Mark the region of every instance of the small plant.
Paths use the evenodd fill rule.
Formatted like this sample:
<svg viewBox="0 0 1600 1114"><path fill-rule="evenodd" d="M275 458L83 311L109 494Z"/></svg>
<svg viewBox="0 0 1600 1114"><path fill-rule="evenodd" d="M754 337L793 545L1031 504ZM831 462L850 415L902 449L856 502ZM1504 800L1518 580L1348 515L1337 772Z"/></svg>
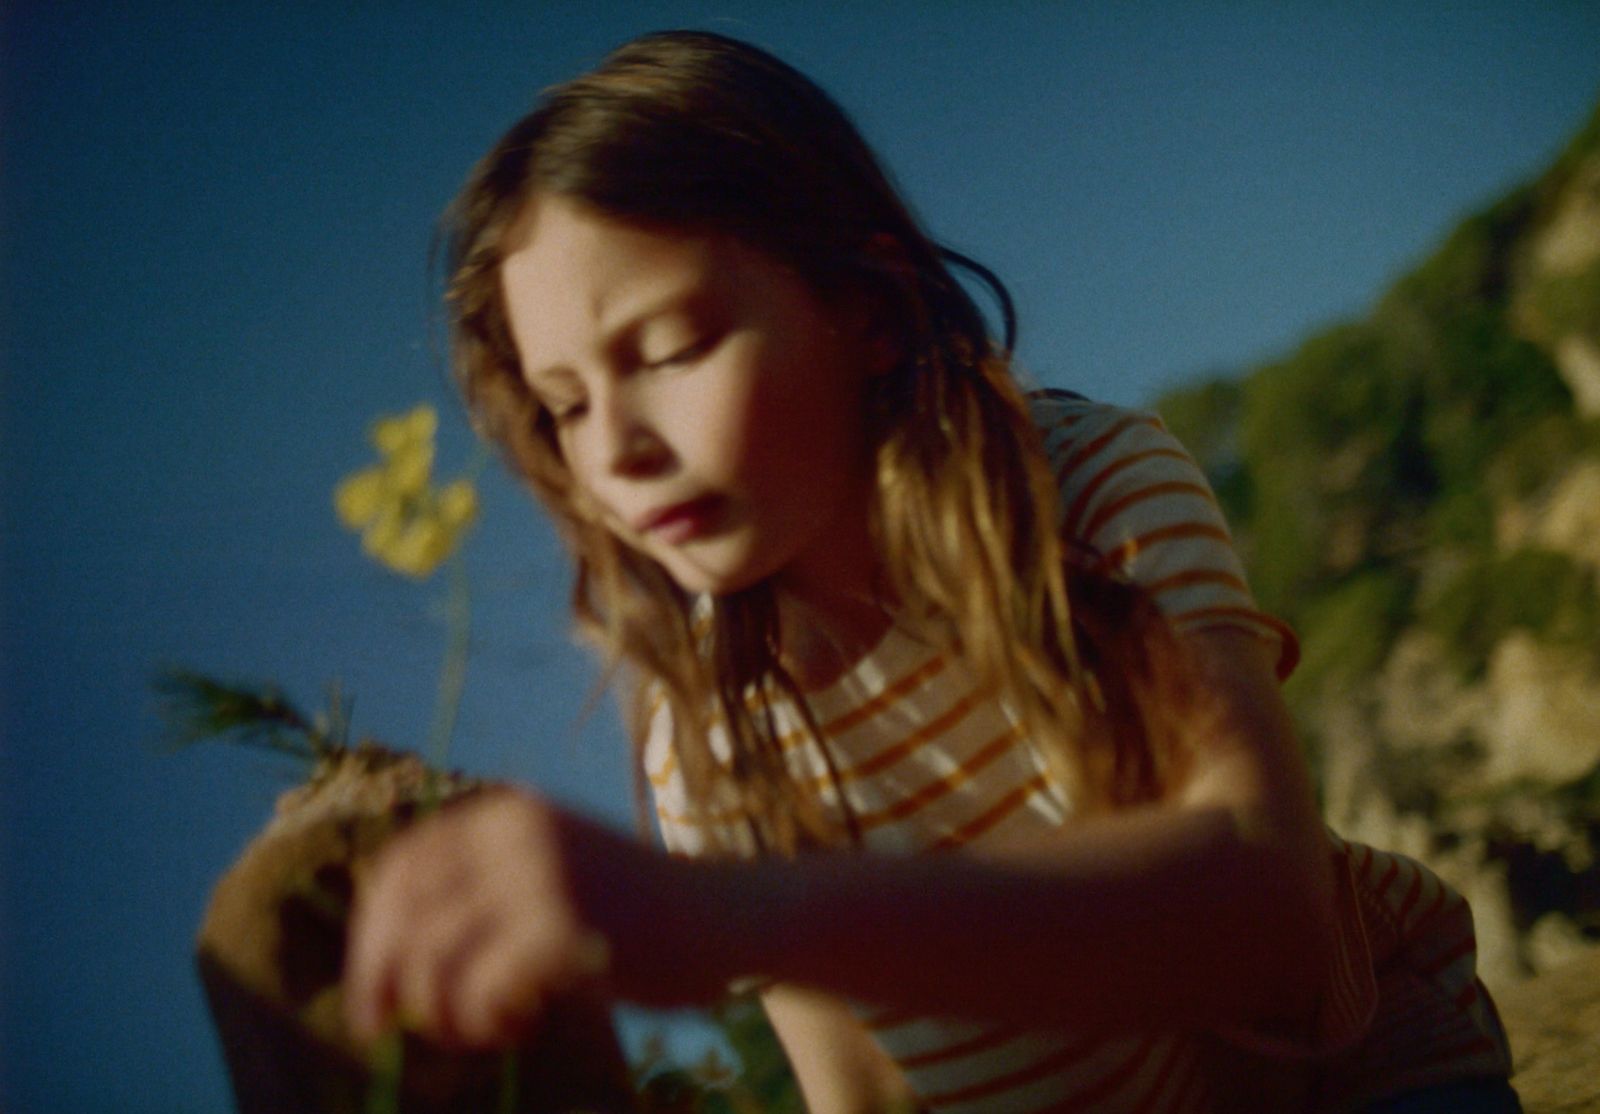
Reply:
<svg viewBox="0 0 1600 1114"><path fill-rule="evenodd" d="M361 533L364 552L387 567L415 579L426 579L446 560L458 554L462 541L477 516L478 502L475 482L469 474L437 488L432 481L438 414L425 403L402 415L386 416L373 423L370 438L381 458L379 463L351 474L336 487L333 505L345 526Z"/></svg>
<svg viewBox="0 0 1600 1114"><path fill-rule="evenodd" d="M348 745L349 703L342 698L337 685L330 686L328 711L315 717L307 716L274 684L230 684L199 672L172 668L159 676L153 686L162 700L163 718L167 725L170 743L174 750L209 740L222 740L296 758L311 767Z"/></svg>
<svg viewBox="0 0 1600 1114"><path fill-rule="evenodd" d="M479 511L474 475L483 462L480 454L466 475L435 488L432 477L438 416L431 406L420 405L403 415L381 417L372 427L370 440L381 456L380 462L349 475L334 491L334 506L345 526L361 534L363 551L387 568L418 581L430 577L444 562L449 561L449 586L446 599L447 641L426 755L437 768L445 766L464 685L470 636L470 595L461 546Z"/></svg>
<svg viewBox="0 0 1600 1114"><path fill-rule="evenodd" d="M437 413L425 403L404 414L383 416L373 423L368 438L381 457L378 463L350 474L335 487L334 509L344 526L361 534L363 552L387 569L421 582L448 562L450 580L445 603L447 639L426 758L436 770L445 768L464 684L470 636L470 596L461 548L479 512L475 475L483 460L481 453L465 474L440 487L433 483ZM168 669L153 684L161 699L170 742L177 747L213 739L257 747L316 763L349 746L350 706L336 684L330 686L328 709L313 717L303 712L273 683L230 683L192 669Z"/></svg>
<svg viewBox="0 0 1600 1114"><path fill-rule="evenodd" d="M405 414L382 416L371 427L369 438L380 460L347 476L334 490L333 506L342 524L361 535L362 551L387 569L419 582L428 579L444 564L450 567L445 603L446 645L422 775L421 811L436 807L447 791L445 770L465 679L470 635L470 597L461 548L479 511L474 475L483 461L482 453L465 474L439 487L433 477L438 416L431 406L421 404ZM230 683L198 671L174 668L161 674L154 683L174 748L213 739L267 750L303 761L310 779L331 774L351 751L349 701L332 685L326 711L308 716L274 683ZM368 1114L398 1111L403 1073L402 1036L398 1031L379 1041L372 1053L364 1108ZM508 1054L500 1082L498 1108L516 1108L515 1059ZM340 935L349 907L341 900L316 905ZM284 902L318 896L321 890L299 884ZM359 754L381 752L374 745Z"/></svg>

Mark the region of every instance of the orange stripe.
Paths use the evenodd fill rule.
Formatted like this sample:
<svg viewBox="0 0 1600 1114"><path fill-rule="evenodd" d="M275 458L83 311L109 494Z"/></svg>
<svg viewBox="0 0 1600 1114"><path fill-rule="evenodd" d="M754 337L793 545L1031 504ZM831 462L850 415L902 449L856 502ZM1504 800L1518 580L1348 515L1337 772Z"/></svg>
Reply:
<svg viewBox="0 0 1600 1114"><path fill-rule="evenodd" d="M997 826L1025 804L1034 793L1046 789L1049 780L1041 772L1010 791L993 806L959 828L945 835L927 847L931 851L941 851L963 846Z"/></svg>
<svg viewBox="0 0 1600 1114"><path fill-rule="evenodd" d="M946 711L899 742L877 752L856 765L839 770L838 783L844 784L879 772L905 758L938 736L950 730L979 703L979 695L973 691ZM816 789L826 788L835 782L832 777L826 775L813 779L812 786Z"/></svg>
<svg viewBox="0 0 1600 1114"><path fill-rule="evenodd" d="M1443 910L1451 893L1448 887L1441 884L1437 895L1426 911L1421 914L1407 931L1408 935L1415 936L1436 916Z"/></svg>
<svg viewBox="0 0 1600 1114"><path fill-rule="evenodd" d="M1400 863L1399 858L1390 858L1389 866L1379 882L1375 894L1378 898L1382 898L1392 884L1399 871Z"/></svg>
<svg viewBox="0 0 1600 1114"><path fill-rule="evenodd" d="M1020 727L1014 726L985 745L946 777L925 786L915 793L876 813L862 815L858 819L861 830L866 831L906 818L947 795L976 775L980 770L1006 753L1020 738Z"/></svg>
<svg viewBox="0 0 1600 1114"><path fill-rule="evenodd" d="M1081 489L1063 519L1063 532L1070 536L1078 536L1077 527L1091 502L1109 480L1119 473L1146 460L1161 457L1187 461L1187 456L1180 450L1168 447L1142 451L1114 459L1098 471Z"/></svg>
<svg viewBox="0 0 1600 1114"><path fill-rule="evenodd" d="M1084 1038L1024 1068L952 1091L925 1095L925 1101L931 1105L974 1101L1017 1088L1065 1070L1074 1063L1079 1062L1092 1053L1101 1042L1095 1038Z"/></svg>
<svg viewBox="0 0 1600 1114"><path fill-rule="evenodd" d="M1089 521L1078 536L1091 542L1108 523L1129 508L1143 501L1169 495L1193 495L1215 505L1215 499L1210 490L1204 485L1187 481L1166 481L1151 485L1113 500L1100 509Z"/></svg>
<svg viewBox="0 0 1600 1114"><path fill-rule="evenodd" d="M1472 952L1475 947L1475 936L1469 933L1465 938L1425 966L1418 968L1418 973L1425 978L1433 978L1453 964Z"/></svg>
<svg viewBox="0 0 1600 1114"><path fill-rule="evenodd" d="M1403 926L1409 914L1422 892L1424 877L1422 870L1418 869L1415 873L1414 879L1402 903L1397 915L1399 922Z"/></svg>
<svg viewBox="0 0 1600 1114"><path fill-rule="evenodd" d="M1233 627L1259 637L1266 631L1276 640L1280 648L1280 659L1275 667L1279 680L1287 678L1297 666L1301 657L1298 638L1288 625L1272 616L1248 607L1230 606L1216 606L1171 613L1168 617L1174 626L1187 630L1198 630L1213 627Z"/></svg>
<svg viewBox="0 0 1600 1114"><path fill-rule="evenodd" d="M1487 1053L1500 1054L1500 1044L1482 1033L1470 1040L1432 1052L1428 1058L1436 1062L1453 1060L1479 1054Z"/></svg>
<svg viewBox="0 0 1600 1114"><path fill-rule="evenodd" d="M1173 623L1196 629L1208 625L1240 625L1240 620L1255 633L1265 629L1281 636L1293 637L1286 625L1266 614L1250 607L1238 606L1213 606L1171 613L1170 618Z"/></svg>
<svg viewBox="0 0 1600 1114"><path fill-rule="evenodd" d="M1185 1060L1184 1052L1190 1051L1187 1046L1174 1040L1170 1045L1168 1055L1141 1103L1135 1110L1133 1114L1150 1114L1161 1095L1163 1089L1174 1068ZM1189 1058L1192 1066L1193 1057Z"/></svg>
<svg viewBox="0 0 1600 1114"><path fill-rule="evenodd" d="M1198 1058L1191 1058L1188 1065L1189 1069L1183 1078L1180 1086L1167 1108L1168 1114L1180 1114L1201 1109L1199 1105L1201 1099L1205 1097L1205 1090Z"/></svg>
<svg viewBox="0 0 1600 1114"><path fill-rule="evenodd" d="M954 1059L990 1049L1014 1039L1021 1034L1015 1027L1004 1026L980 1034L975 1037L947 1046L912 1056L897 1058L896 1063L903 1070L924 1067L947 1060Z"/></svg>
<svg viewBox="0 0 1600 1114"><path fill-rule="evenodd" d="M730 823L738 819L740 815L732 810L724 810L701 817L696 817L689 813L674 812L658 806L656 810L659 819L677 826L696 829Z"/></svg>
<svg viewBox="0 0 1600 1114"><path fill-rule="evenodd" d="M861 1017L862 1024L869 1029L876 1031L896 1028L922 1016L922 1012L901 1007L892 1007L875 1014L866 1014Z"/></svg>
<svg viewBox="0 0 1600 1114"><path fill-rule="evenodd" d="M837 735L867 720L909 692L937 676L947 665L944 655L937 655L894 682L872 698L820 727L825 735ZM669 749L667 762L656 773L647 773L650 782L658 788L668 784L675 769L676 752ZM780 735L778 742L781 749L790 750L808 741L809 735L802 729L797 729ZM760 697L753 697L747 702L754 711L760 707ZM722 724L722 716L713 715L713 727Z"/></svg>
<svg viewBox="0 0 1600 1114"><path fill-rule="evenodd" d="M1118 420L1103 433L1087 442L1069 455L1056 471L1057 489L1065 485L1066 477L1134 425L1145 424L1159 432L1161 427L1158 421L1148 416L1130 414Z"/></svg>
<svg viewBox="0 0 1600 1114"><path fill-rule="evenodd" d="M945 655L940 654L894 682L868 701L822 725L824 733L834 735L842 733L870 718L887 705L936 676L946 667Z"/></svg>
<svg viewBox="0 0 1600 1114"><path fill-rule="evenodd" d="M676 769L677 763L676 751L669 748L666 760L658 771L654 772L647 771L647 778L652 785L658 788L664 788L669 784Z"/></svg>
<svg viewBox="0 0 1600 1114"><path fill-rule="evenodd" d="M819 728L825 736L836 736L866 721L908 693L941 673L947 664L943 655L937 655L902 677L868 700L826 723L820 724ZM809 735L802 727L780 735L778 742L782 749L790 750L809 741Z"/></svg>
<svg viewBox="0 0 1600 1114"><path fill-rule="evenodd" d="M1152 582L1144 586L1146 591L1152 596L1200 584L1222 584L1236 589L1242 593L1248 594L1248 587L1240 577L1226 570L1208 569L1190 569Z"/></svg>
<svg viewBox="0 0 1600 1114"><path fill-rule="evenodd" d="M1145 1037L1128 1059L1088 1088L1073 1095L1072 1102L1077 1107L1091 1110L1120 1089L1143 1067L1153 1050L1153 1042Z"/></svg>
<svg viewBox="0 0 1600 1114"><path fill-rule="evenodd" d="M1226 529L1207 523L1184 522L1154 529L1126 541L1106 553L1103 559L1106 564L1125 570L1134 559L1147 549L1164 542L1197 538L1207 538L1230 545L1231 541Z"/></svg>

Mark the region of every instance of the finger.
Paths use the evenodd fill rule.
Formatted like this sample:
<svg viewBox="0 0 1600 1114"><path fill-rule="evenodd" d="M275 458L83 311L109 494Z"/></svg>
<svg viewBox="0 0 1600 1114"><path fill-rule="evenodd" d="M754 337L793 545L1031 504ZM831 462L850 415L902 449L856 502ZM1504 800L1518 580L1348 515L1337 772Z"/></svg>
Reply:
<svg viewBox="0 0 1600 1114"><path fill-rule="evenodd" d="M413 935L405 940L395 965L396 1011L408 1026L443 1044L459 1043L456 1017L460 975L493 937L494 920L486 909L454 905L432 910L428 917L420 921Z"/></svg>
<svg viewBox="0 0 1600 1114"><path fill-rule="evenodd" d="M459 970L452 1009L457 1035L464 1044L481 1048L505 1047L525 1040L536 1026L545 992L536 963L524 947L507 937L502 937L492 946L479 950Z"/></svg>
<svg viewBox="0 0 1600 1114"><path fill-rule="evenodd" d="M346 951L341 990L346 1025L352 1036L360 1042L370 1042L380 1035L393 1015L395 1004L393 973L393 926L391 920L359 901L351 919L346 942Z"/></svg>
<svg viewBox="0 0 1600 1114"><path fill-rule="evenodd" d="M396 966L418 922L419 911L448 907L458 873L449 868L448 859L431 846L432 841L401 839L392 844L379 858L365 882L359 886L347 936L343 988L346 1022L353 1036L366 1042L376 1038L392 1020L397 1004Z"/></svg>

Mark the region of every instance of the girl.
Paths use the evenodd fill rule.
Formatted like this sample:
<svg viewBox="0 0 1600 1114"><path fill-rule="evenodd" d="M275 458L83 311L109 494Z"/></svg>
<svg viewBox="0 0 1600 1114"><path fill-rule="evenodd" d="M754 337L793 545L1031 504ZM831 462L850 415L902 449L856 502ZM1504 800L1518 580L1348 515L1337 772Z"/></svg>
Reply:
<svg viewBox="0 0 1600 1114"><path fill-rule="evenodd" d="M637 761L670 855L639 846L526 793L503 793L446 812L395 843L359 896L345 973L349 1023L369 1037L400 1017L439 1040L489 1046L524 1036L550 997L582 986L656 1006L711 1002L736 979L756 983L813 1110L1127 1111L1388 1109L1515 1110L1505 1038L1475 974L1471 917L1462 899L1416 862L1343 842L1323 828L1277 687L1297 658L1293 635L1254 607L1205 480L1156 419L1052 391L1024 397L949 262L990 275L928 239L841 111L806 78L758 49L708 33L664 33L624 45L593 72L555 89L480 164L450 215L455 361L472 412L555 517L576 562L576 621L629 680Z"/></svg>

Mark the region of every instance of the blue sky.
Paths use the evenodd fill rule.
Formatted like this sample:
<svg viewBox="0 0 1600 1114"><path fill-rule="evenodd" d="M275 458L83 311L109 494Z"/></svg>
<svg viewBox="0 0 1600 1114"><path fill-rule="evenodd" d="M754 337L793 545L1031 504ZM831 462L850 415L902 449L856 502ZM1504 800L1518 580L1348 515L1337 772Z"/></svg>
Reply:
<svg viewBox="0 0 1600 1114"><path fill-rule="evenodd" d="M89 4L20 0L0 13L0 817L0 1106L7 1114L226 1110L226 1082L192 966L191 947L211 884L264 819L290 771L255 754L208 749L161 757L149 680L159 665L184 662L235 678L274 678L309 704L335 676L354 697L357 729L412 744L425 733L441 642L436 585L403 583L366 562L329 510L333 483L365 461L369 419L429 399L445 410L443 469L464 464L471 450L440 363L426 258L433 221L474 160L546 84L570 76L626 36L665 26L702 26L758 41L813 74L852 111L936 233L997 269L1018 296L1022 358L1037 379L1122 403L1146 402L1165 387L1281 353L1312 328L1357 312L1461 215L1543 166L1600 97L1600 8L1591 3L1369 4L1279 3L483 3ZM629 817L623 746L609 703L581 721L593 669L565 634L565 571L550 534L511 483L496 478L469 552L479 620L455 760L474 772L516 778L623 825Z"/></svg>

